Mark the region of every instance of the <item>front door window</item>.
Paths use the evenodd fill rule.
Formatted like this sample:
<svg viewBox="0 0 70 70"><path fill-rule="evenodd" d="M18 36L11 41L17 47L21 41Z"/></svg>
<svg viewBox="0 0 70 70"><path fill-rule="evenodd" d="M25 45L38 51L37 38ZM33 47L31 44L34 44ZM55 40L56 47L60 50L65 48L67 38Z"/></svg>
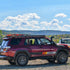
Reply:
<svg viewBox="0 0 70 70"><path fill-rule="evenodd" d="M37 40L39 45L50 45L51 43L48 39L42 38L41 38Z"/></svg>

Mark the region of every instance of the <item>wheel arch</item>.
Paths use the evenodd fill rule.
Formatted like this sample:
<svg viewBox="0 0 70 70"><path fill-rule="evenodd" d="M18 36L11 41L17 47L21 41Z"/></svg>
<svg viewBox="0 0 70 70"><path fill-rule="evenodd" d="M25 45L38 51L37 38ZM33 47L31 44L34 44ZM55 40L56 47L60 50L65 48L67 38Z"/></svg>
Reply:
<svg viewBox="0 0 70 70"><path fill-rule="evenodd" d="M56 53L55 58L57 56L59 52L64 52L68 55L69 55L69 51L66 49L58 49Z"/></svg>
<svg viewBox="0 0 70 70"><path fill-rule="evenodd" d="M30 53L26 50L20 50L16 51L16 52L14 56L14 60L18 54L22 53L26 54L29 58L30 57Z"/></svg>

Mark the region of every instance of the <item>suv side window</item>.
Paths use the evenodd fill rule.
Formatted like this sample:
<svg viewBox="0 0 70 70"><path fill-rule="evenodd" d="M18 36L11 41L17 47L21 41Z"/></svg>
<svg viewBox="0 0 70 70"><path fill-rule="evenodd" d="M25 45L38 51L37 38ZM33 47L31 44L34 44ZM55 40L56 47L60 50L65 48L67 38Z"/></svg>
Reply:
<svg viewBox="0 0 70 70"><path fill-rule="evenodd" d="M41 43L40 39L37 39L38 45L41 45Z"/></svg>
<svg viewBox="0 0 70 70"><path fill-rule="evenodd" d="M19 45L20 41L21 43L21 38L12 38L11 42L9 43L12 45Z"/></svg>
<svg viewBox="0 0 70 70"><path fill-rule="evenodd" d="M36 39L32 38L31 39L27 39L25 40L25 44L23 45L37 45L37 43Z"/></svg>
<svg viewBox="0 0 70 70"><path fill-rule="evenodd" d="M43 38L40 39L42 43L45 43L49 45L50 44L52 43L47 39Z"/></svg>
<svg viewBox="0 0 70 70"><path fill-rule="evenodd" d="M29 39L26 39L24 45L29 45Z"/></svg>
<svg viewBox="0 0 70 70"><path fill-rule="evenodd" d="M45 44L49 45L52 43L47 39L43 38L39 38L41 39L37 39L39 45L44 44L42 45L47 45Z"/></svg>

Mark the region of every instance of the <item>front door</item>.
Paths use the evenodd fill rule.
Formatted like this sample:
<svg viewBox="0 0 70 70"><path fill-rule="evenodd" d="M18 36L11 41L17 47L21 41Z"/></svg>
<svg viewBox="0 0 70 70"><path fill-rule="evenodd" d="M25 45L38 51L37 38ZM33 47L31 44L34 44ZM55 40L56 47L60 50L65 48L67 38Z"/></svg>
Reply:
<svg viewBox="0 0 70 70"><path fill-rule="evenodd" d="M55 54L55 48L54 50L55 46L51 44L50 40L45 38L39 38L38 41L40 45L41 49L44 49L42 51L42 55L45 56L50 56Z"/></svg>

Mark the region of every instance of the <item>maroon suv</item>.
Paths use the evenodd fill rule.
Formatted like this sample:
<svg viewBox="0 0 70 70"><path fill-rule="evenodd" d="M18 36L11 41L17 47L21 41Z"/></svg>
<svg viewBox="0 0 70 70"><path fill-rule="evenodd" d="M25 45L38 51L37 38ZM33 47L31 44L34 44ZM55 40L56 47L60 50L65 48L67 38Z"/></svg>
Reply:
<svg viewBox="0 0 70 70"><path fill-rule="evenodd" d="M8 60L8 61L10 64L14 64L22 66L27 65L27 64L29 60L38 59L45 59L49 61L50 62L55 62L56 59L57 61L57 62L62 64L67 62L69 54L69 48L66 46L56 45L53 41L49 39L45 36L35 35L31 35L17 34L10 34L6 36L3 41L0 47L0 59L3 59Z"/></svg>

